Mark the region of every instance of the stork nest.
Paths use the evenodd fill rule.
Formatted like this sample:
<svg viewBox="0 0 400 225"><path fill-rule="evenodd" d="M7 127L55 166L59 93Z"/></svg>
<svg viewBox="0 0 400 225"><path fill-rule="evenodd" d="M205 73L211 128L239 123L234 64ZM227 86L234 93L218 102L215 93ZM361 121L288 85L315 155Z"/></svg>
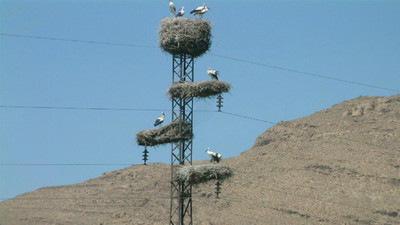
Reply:
<svg viewBox="0 0 400 225"><path fill-rule="evenodd" d="M233 169L227 165L209 164L207 165L196 165L184 166L179 169L175 175L175 181L187 182L192 184L196 184L205 183L212 180L217 180L222 181L228 179L234 175Z"/></svg>
<svg viewBox="0 0 400 225"><path fill-rule="evenodd" d="M165 51L171 54L188 54L194 57L200 56L208 51L211 45L211 22L207 20L188 18L177 17L179 18L164 18L161 22L159 30L159 39L160 47Z"/></svg>
<svg viewBox="0 0 400 225"><path fill-rule="evenodd" d="M185 121L181 122L179 121L175 121L171 123L158 129L144 130L136 134L136 138L138 145L145 146L154 146L162 144L172 143L177 142L183 140L190 140L193 136L191 129L191 127L189 123ZM180 130L182 132L182 136L181 134Z"/></svg>
<svg viewBox="0 0 400 225"><path fill-rule="evenodd" d="M196 97L201 98L208 98L225 92L229 92L231 85L225 82L213 80L213 81L190 82L180 83L175 83L167 90L167 94L172 98L180 98L184 99Z"/></svg>

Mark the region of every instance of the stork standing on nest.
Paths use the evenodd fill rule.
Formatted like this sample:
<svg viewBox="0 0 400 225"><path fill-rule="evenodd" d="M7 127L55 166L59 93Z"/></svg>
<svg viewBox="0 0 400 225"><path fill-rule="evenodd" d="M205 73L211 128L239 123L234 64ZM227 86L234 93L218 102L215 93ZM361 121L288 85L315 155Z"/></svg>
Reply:
<svg viewBox="0 0 400 225"><path fill-rule="evenodd" d="M180 11L176 14L176 17L181 17L185 14L184 7L181 7Z"/></svg>
<svg viewBox="0 0 400 225"><path fill-rule="evenodd" d="M206 153L210 156L211 160L209 161L214 162L220 163L219 162L221 161L222 155L218 153L210 151L210 147L209 146L206 150Z"/></svg>
<svg viewBox="0 0 400 225"><path fill-rule="evenodd" d="M214 70L210 68L208 68L207 73L213 80L218 80L219 71Z"/></svg>
<svg viewBox="0 0 400 225"><path fill-rule="evenodd" d="M209 9L205 4L204 2L203 5L198 7L190 12L190 14L194 14L195 16L198 15L201 17L206 13Z"/></svg>
<svg viewBox="0 0 400 225"><path fill-rule="evenodd" d="M154 126L158 126L158 125L162 124L165 118L165 115L163 111L162 114L159 118L158 117L154 124Z"/></svg>
<svg viewBox="0 0 400 225"><path fill-rule="evenodd" d="M176 13L176 9L174 4L172 0L169 0L169 5L172 16L173 15L177 14Z"/></svg>

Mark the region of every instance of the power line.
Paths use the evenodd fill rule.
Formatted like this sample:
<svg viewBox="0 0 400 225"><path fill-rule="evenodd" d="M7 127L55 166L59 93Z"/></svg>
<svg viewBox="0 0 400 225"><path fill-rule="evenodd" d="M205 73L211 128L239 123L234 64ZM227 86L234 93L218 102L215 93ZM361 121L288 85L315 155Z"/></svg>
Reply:
<svg viewBox="0 0 400 225"><path fill-rule="evenodd" d="M144 45L128 44L124 43L108 42L92 41L82 40L72 39L62 38L46 37L38 36L20 35L14 34L0 33L0 35L5 36L13 37L26 38L36 39L45 40L59 41L70 42L82 43L89 44L111 45L116 46L136 47L141 48L157 48L159 47Z"/></svg>
<svg viewBox="0 0 400 225"><path fill-rule="evenodd" d="M252 117L244 115L234 113L223 111L221 111L221 113L230 115L243 118L253 120L260 122L276 125L278 123L274 122L261 119L259 119Z"/></svg>
<svg viewBox="0 0 400 225"><path fill-rule="evenodd" d="M164 111L168 111L168 109L155 109L133 108L123 108L101 107L70 107L48 106L36 106L14 105L0 105L0 108L23 109L38 109L61 110L83 110L106 111L152 111L157 112ZM225 111L201 110L193 110L197 112L214 113L220 113L232 116L246 119L273 125L279 125L290 129L301 130L300 128L287 126L285 124L281 124L277 122L270 121L249 116ZM350 138L336 136L332 138L335 138L360 143L381 148L382 146L376 144L363 142L358 141Z"/></svg>
<svg viewBox="0 0 400 225"><path fill-rule="evenodd" d="M313 77L330 80L334 81L347 83L349 84L368 87L378 89L399 93L400 93L400 90L378 86L360 82L347 80L319 74L307 72L302 71L283 67L279 66L269 65L269 64L252 61L240 58L233 57L212 53L208 53L213 56L230 60L240 62L267 67L273 69L281 70L289 72L296 73ZM149 48L159 48L155 46L143 45L112 42L108 42L92 41L72 39L37 36L23 35L4 33L0 33L1 36L5 36L23 38L27 38L44 40L72 42L90 44L109 45L130 47Z"/></svg>
<svg viewBox="0 0 400 225"><path fill-rule="evenodd" d="M291 72L298 73L315 77L337 81L344 82L352 84L364 86L386 90L400 92L399 90L391 89L357 82L344 80L332 77L309 73L280 67L268 65L266 64L253 62L245 60L224 56L218 55L213 55L215 56L247 63L255 64L276 69L285 70ZM135 47L156 48L151 46L145 46L125 44L102 42L85 41L65 39L55 38L49 38L30 36L10 35L8 36L26 37L40 39L52 40L59 41L68 41L86 43L94 44L117 45ZM59 107L56 109L76 109L99 110L107 110L128 111L126 110L133 111L131 110L138 111L154 111L156 110L134 109L123 109L119 108L115 109L111 108L86 108L64 107ZM253 120L273 124L277 124L274 122L268 121L251 117L233 113L227 112L223 112L224 114L228 114L233 116L240 117ZM131 165L129 164L41 164L44 165ZM43 108L50 109L49 107L38 107ZM51 107L51 109L55 109L55 107ZM320 201L320 199L314 199ZM26 108L24 107L18 107L21 108ZM36 164L30 164L33 165L38 165Z"/></svg>
<svg viewBox="0 0 400 225"><path fill-rule="evenodd" d="M158 112L163 111L168 111L168 109L153 109L131 108L123 108L101 107L69 107L47 106L35 106L13 105L0 105L0 108L23 109L39 109L62 110L83 110L106 111L154 111ZM300 128L287 126L285 124L281 124L277 122L270 121L257 118L245 115L224 111L202 110L193 110L197 112L214 113L220 113L246 119L273 125L279 125L290 129L301 130ZM381 148L382 146L375 144L358 141L350 138L335 136L333 138L341 139L345 140L364 144Z"/></svg>
<svg viewBox="0 0 400 225"><path fill-rule="evenodd" d="M28 109L46 109L65 110L86 110L105 111L157 111L157 112L161 111L165 111L167 109L154 109L134 108L122 108L102 107L79 107L51 106L39 106L19 105L0 105L0 108Z"/></svg>
<svg viewBox="0 0 400 225"><path fill-rule="evenodd" d="M18 197L18 196L14 198L0 198L0 200L5 200L9 199L18 200L142 200L146 199L150 197L154 199L170 199L170 197L160 197L150 196L146 196L140 195L142 196L128 197L122 197L118 198L114 197L109 198L105 197L106 198L98 197L92 197L94 198L86 197Z"/></svg>
<svg viewBox="0 0 400 225"><path fill-rule="evenodd" d="M270 65L263 63L251 61L239 58L231 57L217 54L209 53L209 54L214 56L240 62L267 67L269 68L281 70L300 74L306 75L323 79L326 79L341 82L362 86L378 89L390 91L398 93L400 93L400 90L383 87L378 86L359 82L346 80L333 77L329 76L321 75L313 73L305 72L297 70L282 67L278 66Z"/></svg>
<svg viewBox="0 0 400 225"><path fill-rule="evenodd" d="M133 166L133 164L114 163L0 163L0 166Z"/></svg>
<svg viewBox="0 0 400 225"><path fill-rule="evenodd" d="M19 109L38 109L59 110L84 110L105 111L135 111L154 112L167 111L170 109L156 109L134 108L123 108L101 107L75 107L53 106L38 106L18 105L0 105L0 108ZM275 125L276 123L269 121L264 120L249 116L234 113L223 111L221 111L221 113L243 118L256 121L266 123L273 124ZM219 111L207 110L193 110L197 112L213 113L217 113Z"/></svg>

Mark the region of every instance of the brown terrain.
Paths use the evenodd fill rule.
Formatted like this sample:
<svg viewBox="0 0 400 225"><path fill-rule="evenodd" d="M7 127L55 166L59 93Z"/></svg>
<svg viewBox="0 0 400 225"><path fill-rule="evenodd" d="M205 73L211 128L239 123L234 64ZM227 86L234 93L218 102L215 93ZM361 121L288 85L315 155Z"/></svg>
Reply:
<svg viewBox="0 0 400 225"><path fill-rule="evenodd" d="M213 182L196 186L193 190L193 223L206 225L268 224L400 224L400 95L388 97L361 97L344 102L310 116L287 122L282 122L272 127L258 137L253 147L234 158L224 159L221 163L232 167L235 171L235 177L223 182L220 200L215 198ZM168 225L170 200L170 165L156 163L147 165L138 165L115 171L79 184L41 188L37 190L0 203L0 225L60 224L64 225L153 224ZM207 160L196 164L210 163Z"/></svg>

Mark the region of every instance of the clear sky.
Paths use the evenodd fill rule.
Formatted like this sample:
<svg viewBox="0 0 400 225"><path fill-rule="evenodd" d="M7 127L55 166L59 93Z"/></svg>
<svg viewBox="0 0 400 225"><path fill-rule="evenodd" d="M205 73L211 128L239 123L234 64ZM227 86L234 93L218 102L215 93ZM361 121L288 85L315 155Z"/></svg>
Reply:
<svg viewBox="0 0 400 225"><path fill-rule="evenodd" d="M142 148L136 144L135 133L152 128L154 121L164 110L169 123L171 118L171 103L165 92L171 84L171 56L158 48L158 27L162 18L169 16L168 0L113 1L63 0L0 1L0 201L45 186L72 184L99 176L103 173L142 163ZM204 151L209 146L226 157L235 157L252 146L257 136L273 125L265 121L277 122L303 117L346 100L360 96L388 96L400 93L400 1L225 1L209 0L205 2L211 9L203 18L212 21L213 42L210 51L195 61L195 81L210 80L205 71L209 67L219 70L221 80L231 83L233 87L229 94L225 94L223 111L259 119L263 121L217 112L215 98L195 101L194 126L194 160L206 160L207 156ZM149 162L170 163L170 144L150 149ZM176 7L185 6L186 17L193 18L188 12L204 2L199 1L174 0ZM15 108L11 106L56 107L52 108ZM106 108L110 110L96 110L87 108ZM124 164L120 165L96 165L92 164ZM65 109L71 107L80 109Z"/></svg>

